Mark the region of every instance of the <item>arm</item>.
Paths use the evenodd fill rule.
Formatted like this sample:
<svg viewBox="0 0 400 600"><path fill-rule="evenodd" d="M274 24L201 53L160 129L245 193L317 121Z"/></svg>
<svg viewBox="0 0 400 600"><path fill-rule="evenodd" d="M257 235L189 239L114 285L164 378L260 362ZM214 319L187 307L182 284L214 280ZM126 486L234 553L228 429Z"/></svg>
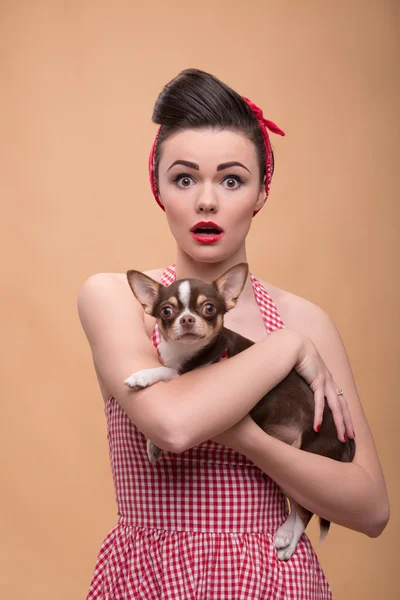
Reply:
<svg viewBox="0 0 400 600"><path fill-rule="evenodd" d="M269 436L248 417L226 432L216 438L217 442L224 443L249 457L259 468L270 476L289 496L314 513L333 522L374 537L380 535L388 522L390 510L384 478L372 436L358 396L347 354L337 329L328 315L320 309L314 314L312 337L319 352L331 371L335 380L343 387L356 432L356 453L353 463L342 463L297 449Z"/></svg>
<svg viewBox="0 0 400 600"><path fill-rule="evenodd" d="M80 289L78 300L79 316L90 345L95 366L109 392L114 396L137 427L160 448L180 452L206 440L225 430L240 420L258 401L262 396L285 377L296 362L303 336L288 329L275 332L236 356L224 361L187 373L168 383L160 382L148 388L134 392L123 384L124 380L135 371L160 366L156 351L146 333L143 320L143 311L126 283L112 274L98 274L89 278Z"/></svg>

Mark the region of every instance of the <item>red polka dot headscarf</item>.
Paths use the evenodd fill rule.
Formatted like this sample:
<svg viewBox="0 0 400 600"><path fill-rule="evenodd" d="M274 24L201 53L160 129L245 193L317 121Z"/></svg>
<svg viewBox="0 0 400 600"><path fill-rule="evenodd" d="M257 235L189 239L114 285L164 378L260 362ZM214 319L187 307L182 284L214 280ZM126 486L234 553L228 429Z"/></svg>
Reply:
<svg viewBox="0 0 400 600"><path fill-rule="evenodd" d="M273 160L272 149L268 133L268 129L272 132L284 136L285 134L278 126L271 121L264 118L262 110L248 98L244 97L243 98L250 107L258 122L263 133L266 156L266 178L265 182L266 198L268 197L271 183L273 168ZM157 192L157 188L155 176L155 152L161 128L161 125L157 132L149 157L149 175L152 192L159 206L165 211L165 209L161 202ZM260 209L253 213L254 217Z"/></svg>

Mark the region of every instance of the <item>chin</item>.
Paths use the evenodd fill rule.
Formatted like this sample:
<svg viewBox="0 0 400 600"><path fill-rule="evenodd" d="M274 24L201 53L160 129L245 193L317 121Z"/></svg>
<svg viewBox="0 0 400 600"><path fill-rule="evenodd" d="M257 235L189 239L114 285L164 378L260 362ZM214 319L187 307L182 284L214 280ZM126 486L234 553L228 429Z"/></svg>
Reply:
<svg viewBox="0 0 400 600"><path fill-rule="evenodd" d="M175 340L176 341L180 342L181 344L190 345L195 344L203 340L204 336L193 335L193 336L182 337Z"/></svg>
<svg viewBox="0 0 400 600"><path fill-rule="evenodd" d="M194 246L188 247L184 245L178 245L183 251L186 254L193 260L197 262L208 263L216 263L225 261L229 257L236 251L236 248L232 249L216 244L215 245L199 244L193 241Z"/></svg>

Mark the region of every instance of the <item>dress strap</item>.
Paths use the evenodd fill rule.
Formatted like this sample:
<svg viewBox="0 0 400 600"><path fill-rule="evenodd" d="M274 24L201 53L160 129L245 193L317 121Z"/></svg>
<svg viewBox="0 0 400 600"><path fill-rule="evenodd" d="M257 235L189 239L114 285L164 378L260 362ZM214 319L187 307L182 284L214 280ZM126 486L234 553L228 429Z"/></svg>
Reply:
<svg viewBox="0 0 400 600"><path fill-rule="evenodd" d="M253 287L254 294L266 327L268 334L285 327L275 304L265 288L255 276L250 273L250 276ZM167 287L175 281L176 275L175 264L174 264L167 267L164 271L161 278L161 283ZM158 326L156 323L152 336L152 341L157 351L160 343L160 335Z"/></svg>
<svg viewBox="0 0 400 600"><path fill-rule="evenodd" d="M265 288L254 275L250 273L250 277L253 285L254 294L264 320L264 321L268 334L278 329L282 329L285 327L275 304Z"/></svg>

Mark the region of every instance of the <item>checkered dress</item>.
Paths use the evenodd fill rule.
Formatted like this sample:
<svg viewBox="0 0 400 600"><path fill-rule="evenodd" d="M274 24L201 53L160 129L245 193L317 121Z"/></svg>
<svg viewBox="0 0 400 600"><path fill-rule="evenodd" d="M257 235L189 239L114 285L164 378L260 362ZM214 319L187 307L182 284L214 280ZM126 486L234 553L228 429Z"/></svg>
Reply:
<svg viewBox="0 0 400 600"><path fill-rule="evenodd" d="M155 466L147 458L146 439L124 412L113 396L105 404L110 458L119 516L118 523L105 538L98 556L87 600L314 600L332 600L330 589L309 539L304 533L290 561L279 561L274 546L274 533L287 516L287 504L277 485L245 456L215 442L208 440L180 454L163 451ZM284 327L273 301L258 280L251 274L254 292L268 333ZM169 286L175 279L175 268L173 264L163 272L162 283ZM157 326L153 334L153 342L157 348L160 340Z"/></svg>

